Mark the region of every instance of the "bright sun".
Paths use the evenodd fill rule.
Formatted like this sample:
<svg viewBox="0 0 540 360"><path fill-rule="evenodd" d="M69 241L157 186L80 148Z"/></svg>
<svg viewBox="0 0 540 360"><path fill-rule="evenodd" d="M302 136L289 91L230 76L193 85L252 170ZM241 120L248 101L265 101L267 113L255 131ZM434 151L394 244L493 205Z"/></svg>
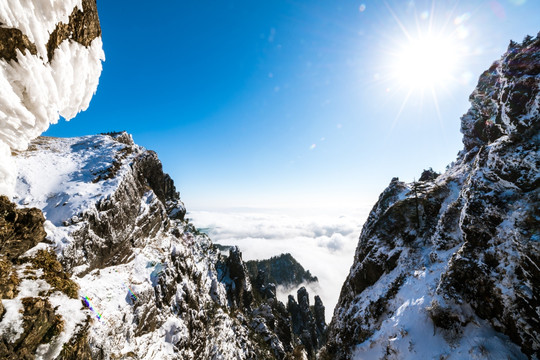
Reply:
<svg viewBox="0 0 540 360"><path fill-rule="evenodd" d="M402 46L395 54L393 69L395 79L400 82L400 86L411 89L416 89L423 90L429 88L443 87L449 84L455 77L456 68L458 61L458 52L455 43L451 37L428 35L415 38L409 38L407 43Z"/></svg>
<svg viewBox="0 0 540 360"><path fill-rule="evenodd" d="M389 31L385 36L388 40L384 42L380 69L383 75L375 74L374 79L384 85L381 88L389 99L398 99L403 96L399 109L392 125L392 129L398 121L403 111L409 106L417 111L423 111L425 105L427 110L433 106L442 124L442 118L439 106L439 100L453 93L456 86L468 84L471 75L467 68L467 59L472 53L468 38L471 28L468 21L472 16L468 13L455 13L455 8L449 8L442 2L431 0L431 7L418 8L414 1L407 2L406 8L399 7L395 9L385 2L387 8L392 16L396 26L388 26ZM430 1L426 0L423 4L427 5Z"/></svg>

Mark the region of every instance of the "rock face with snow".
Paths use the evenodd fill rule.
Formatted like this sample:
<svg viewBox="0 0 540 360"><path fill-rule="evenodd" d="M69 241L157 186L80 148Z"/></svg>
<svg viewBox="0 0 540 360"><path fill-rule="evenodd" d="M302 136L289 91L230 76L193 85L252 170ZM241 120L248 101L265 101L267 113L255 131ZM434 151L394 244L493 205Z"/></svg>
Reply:
<svg viewBox="0 0 540 360"><path fill-rule="evenodd" d="M64 271L54 254L40 249L31 257L23 256L27 251L46 239L44 227L45 220L41 212L37 209L19 209L4 196L0 196L0 268L2 276L0 280L0 318L0 359L31 359L41 344L49 341L53 337L58 336L64 325L64 321L53 308L46 292L52 287L58 293L76 299L78 287ZM82 351L75 351L79 358L84 358ZM36 292L41 292L41 296L33 296ZM46 279L47 287L43 286L45 281L40 279Z"/></svg>
<svg viewBox="0 0 540 360"><path fill-rule="evenodd" d="M11 150L25 150L30 141L40 135L52 123L56 123L61 116L68 120L72 118L79 112L86 109L97 87L102 68L101 63L104 58L101 39L101 32L95 0L51 0L47 1L27 0L5 0L0 3L0 194L12 194L15 181L16 171L14 163L10 156Z"/></svg>
<svg viewBox="0 0 540 360"><path fill-rule="evenodd" d="M522 44L511 43L506 54L481 75L477 88L470 97L471 109L460 119L465 147L443 175L427 174L415 183L407 184L395 178L380 196L363 228L351 271L343 286L329 329L327 346L320 353L322 359L378 358L393 359L443 358L448 359L477 358L540 358L540 190L540 154L540 37L527 37Z"/></svg>
<svg viewBox="0 0 540 360"><path fill-rule="evenodd" d="M301 285L303 283L309 283L318 282L317 277L312 276L309 270L305 270L302 266L290 253L286 253L263 260L249 260L246 264L252 282L257 282L261 284L267 283L271 283L288 287Z"/></svg>
<svg viewBox="0 0 540 360"><path fill-rule="evenodd" d="M291 315L293 333L297 335L301 340L309 356L314 357L315 353L325 343L326 324L324 316L324 307L319 296L315 296L315 303L312 309L309 303L309 295L305 287L301 287L297 292L297 302L291 294L288 298L287 309Z"/></svg>
<svg viewBox="0 0 540 360"><path fill-rule="evenodd" d="M27 150L15 153L18 175L12 204L6 197L0 198L0 266L8 276L0 280L0 357L11 358L111 359L132 357L142 359L287 359L305 355L313 359L324 332L324 307L317 297L313 314L305 290L299 301L302 312L311 314L307 325L299 331L286 306L277 300L271 284L264 280L260 287L252 285L246 265L238 248L231 248L228 256L223 256L206 235L199 232L184 218L185 209L170 177L164 173L156 154L133 143L131 136L124 132L63 139L40 137L33 141Z"/></svg>

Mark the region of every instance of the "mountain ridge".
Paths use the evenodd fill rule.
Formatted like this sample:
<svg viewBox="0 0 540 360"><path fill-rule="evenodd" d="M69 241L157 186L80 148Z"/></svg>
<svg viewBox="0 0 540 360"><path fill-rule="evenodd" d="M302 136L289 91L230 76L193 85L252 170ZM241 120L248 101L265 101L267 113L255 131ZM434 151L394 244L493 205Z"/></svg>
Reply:
<svg viewBox="0 0 540 360"><path fill-rule="evenodd" d="M0 322L5 348L0 348L1 357L18 357L19 339L31 338L39 342L26 346L29 358L70 358L84 357L98 359L135 356L141 359L164 358L268 358L289 359L303 357L314 358L316 350L322 345L321 335L325 328L323 303L316 299L314 308L310 306L306 290L299 291L298 303L293 299L286 305L277 300L274 288L266 280L253 285L240 251L234 246L225 257L204 233L200 232L184 218L185 208L171 179L164 172L156 153L137 146L126 132L70 138L36 138L27 151L16 152L15 158L19 171L14 199L22 211L34 214L39 236L25 247L15 253L5 267L18 277L9 284L10 298L3 298L4 310ZM27 321L15 314L21 309L57 319L57 327L43 327L45 335L38 336L20 325ZM6 221L20 221L24 216L12 216L10 210L0 217ZM0 259L9 254L3 245L7 237L2 237ZM58 277L47 276L49 268L58 270ZM8 209L15 209L15 204L9 204ZM60 289L72 289L66 294Z"/></svg>
<svg viewBox="0 0 540 360"><path fill-rule="evenodd" d="M305 270L301 264L289 253L274 256L268 259L254 260L247 261L246 264L252 282L255 282L259 276L263 277L259 280L264 283L273 283L276 285L281 285L286 287L297 286L303 283L319 282L316 276L312 276L309 270Z"/></svg>
<svg viewBox="0 0 540 360"><path fill-rule="evenodd" d="M353 265L343 287L329 327L328 342L320 354L323 359L380 358L414 359L418 357L465 358L488 358L492 356L504 356L510 358L538 358L540 349L540 282L540 251L538 230L540 201L539 191L540 177L539 135L540 123L540 37L526 37L522 44L511 42L506 53L480 76L477 87L470 96L471 107L461 120L464 148L445 173L408 184L394 178L380 196L362 229Z"/></svg>

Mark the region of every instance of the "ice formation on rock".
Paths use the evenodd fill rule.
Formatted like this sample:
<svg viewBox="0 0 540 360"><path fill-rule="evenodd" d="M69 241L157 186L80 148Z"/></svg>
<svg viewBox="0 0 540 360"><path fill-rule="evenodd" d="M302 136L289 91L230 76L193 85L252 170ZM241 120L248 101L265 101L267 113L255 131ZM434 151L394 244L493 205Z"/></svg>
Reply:
<svg viewBox="0 0 540 360"><path fill-rule="evenodd" d="M16 168L10 152L25 149L30 141L38 136L52 124L56 123L61 116L68 120L74 117L78 112L86 110L97 87L104 57L102 48L101 33L95 0L5 0L0 3L0 194L12 194L15 183Z"/></svg>

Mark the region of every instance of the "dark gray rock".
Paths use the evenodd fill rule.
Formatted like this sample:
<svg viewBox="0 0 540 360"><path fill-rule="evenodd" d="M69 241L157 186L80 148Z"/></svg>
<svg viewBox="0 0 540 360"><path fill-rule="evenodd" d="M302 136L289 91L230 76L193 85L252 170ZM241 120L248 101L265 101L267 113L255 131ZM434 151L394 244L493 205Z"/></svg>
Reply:
<svg viewBox="0 0 540 360"><path fill-rule="evenodd" d="M326 325L324 321L324 307L320 298L316 295L315 302L315 306L311 308L309 300L309 295L305 287L301 287L297 292L297 302L291 294L288 298L287 310L291 315L292 331L297 336L307 352L309 358L315 358L316 351L324 344L325 338Z"/></svg>
<svg viewBox="0 0 540 360"><path fill-rule="evenodd" d="M314 297L315 302L313 310L315 324L317 331L317 337L319 345L325 344L326 340L326 331L327 325L325 319L325 307L320 297L318 295Z"/></svg>
<svg viewBox="0 0 540 360"><path fill-rule="evenodd" d="M440 174L436 172L431 168L428 169L423 171L419 179L419 181L434 181Z"/></svg>
<svg viewBox="0 0 540 360"><path fill-rule="evenodd" d="M227 294L230 305L232 308L248 309L249 311L253 298L251 291L251 283L244 263L242 259L242 255L238 247L235 246L230 249L228 257L225 262L226 270L225 275L231 280L227 285Z"/></svg>

